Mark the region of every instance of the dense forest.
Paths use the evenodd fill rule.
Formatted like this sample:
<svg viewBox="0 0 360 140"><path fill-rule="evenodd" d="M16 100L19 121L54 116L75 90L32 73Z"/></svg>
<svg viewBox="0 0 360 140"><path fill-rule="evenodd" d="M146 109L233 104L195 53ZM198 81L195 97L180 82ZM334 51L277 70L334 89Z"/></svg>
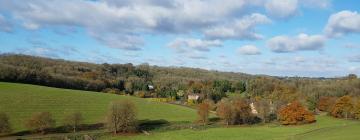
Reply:
<svg viewBox="0 0 360 140"><path fill-rule="evenodd" d="M320 98L324 96L333 97L340 97L346 95L354 96L356 97L360 95L360 81L354 73L347 76L336 78L317 78L295 77L276 77L261 75L252 75L241 73L211 71L200 69L180 67L169 67L151 66L147 64L134 65L130 63L126 64L97 64L62 60L15 54L2 54L0 57L0 81L35 84L54 87L85 90L96 91L118 94L128 94L143 97L171 98L177 100L186 100L188 94L194 94L199 95L200 100L210 99L217 102L231 94L238 94L249 99L264 99L278 102L287 103L296 99L309 106L308 109L315 109Z"/></svg>

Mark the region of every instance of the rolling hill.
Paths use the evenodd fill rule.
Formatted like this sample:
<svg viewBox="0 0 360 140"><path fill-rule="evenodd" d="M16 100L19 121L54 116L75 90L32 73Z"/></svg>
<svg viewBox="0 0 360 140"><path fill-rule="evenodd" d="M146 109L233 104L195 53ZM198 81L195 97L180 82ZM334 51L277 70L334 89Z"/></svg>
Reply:
<svg viewBox="0 0 360 140"><path fill-rule="evenodd" d="M139 119L159 120L162 119L172 122L190 122L196 120L196 111L192 109L170 104L149 101L145 99L133 97L85 91L64 89L54 88L24 84L20 84L0 82L0 112L4 112L8 114L15 131L25 130L24 121L35 112L47 111L52 113L57 122L57 125L61 125L64 114L75 111L79 111L82 112L87 124L102 122L105 118L106 112L111 101L116 100L130 100L134 102L138 110L138 115Z"/></svg>

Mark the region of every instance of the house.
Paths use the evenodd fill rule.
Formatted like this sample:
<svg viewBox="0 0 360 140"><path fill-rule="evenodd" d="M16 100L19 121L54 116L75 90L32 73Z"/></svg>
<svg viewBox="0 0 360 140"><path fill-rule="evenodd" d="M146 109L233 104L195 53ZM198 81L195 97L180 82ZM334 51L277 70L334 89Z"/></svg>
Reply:
<svg viewBox="0 0 360 140"><path fill-rule="evenodd" d="M197 100L201 97L199 95L195 94L189 94L188 96L188 100Z"/></svg>
<svg viewBox="0 0 360 140"><path fill-rule="evenodd" d="M253 102L249 104L251 105L250 106L252 114L256 114L254 115L258 114L258 113Z"/></svg>
<svg viewBox="0 0 360 140"><path fill-rule="evenodd" d="M148 89L150 90L154 90L154 86L152 85L148 85Z"/></svg>

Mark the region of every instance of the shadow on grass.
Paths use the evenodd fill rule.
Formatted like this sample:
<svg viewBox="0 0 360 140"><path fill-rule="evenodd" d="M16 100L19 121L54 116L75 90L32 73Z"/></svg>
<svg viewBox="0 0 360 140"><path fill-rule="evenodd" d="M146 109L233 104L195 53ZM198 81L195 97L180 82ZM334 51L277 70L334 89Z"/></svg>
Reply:
<svg viewBox="0 0 360 140"><path fill-rule="evenodd" d="M97 123L95 124L84 124L80 125L78 129L77 128L78 133L80 131L88 131L104 129L104 124L102 123ZM60 126L58 127L47 129L45 134L52 134L63 133L67 133L72 132L72 128L70 128L67 126ZM2 137L11 136L23 136L28 135L37 134L37 133L33 131L28 131L28 130L26 131L22 131L5 135Z"/></svg>
<svg viewBox="0 0 360 140"><path fill-rule="evenodd" d="M166 120L161 119L159 120L151 120L145 119L147 120L140 120L139 122L139 126L138 126L140 131L149 131L159 129L166 126L168 126L171 124Z"/></svg>

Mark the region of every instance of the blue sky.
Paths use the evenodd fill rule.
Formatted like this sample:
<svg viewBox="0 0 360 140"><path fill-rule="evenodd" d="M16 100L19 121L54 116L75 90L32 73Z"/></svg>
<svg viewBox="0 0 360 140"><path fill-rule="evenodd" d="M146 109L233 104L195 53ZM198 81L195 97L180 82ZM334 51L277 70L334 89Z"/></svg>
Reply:
<svg viewBox="0 0 360 140"><path fill-rule="evenodd" d="M147 63L151 65L168 66L181 66L201 68L212 70L243 72L253 74L264 74L282 76L334 77L346 75L350 73L360 74L360 1L354 0L343 1L339 0L235 0L108 0L91 1L87 0L75 0L71 1L55 0L48 1L40 0L25 1L17 0L0 0L0 53L18 53L62 59L100 63L132 63L136 64Z"/></svg>

